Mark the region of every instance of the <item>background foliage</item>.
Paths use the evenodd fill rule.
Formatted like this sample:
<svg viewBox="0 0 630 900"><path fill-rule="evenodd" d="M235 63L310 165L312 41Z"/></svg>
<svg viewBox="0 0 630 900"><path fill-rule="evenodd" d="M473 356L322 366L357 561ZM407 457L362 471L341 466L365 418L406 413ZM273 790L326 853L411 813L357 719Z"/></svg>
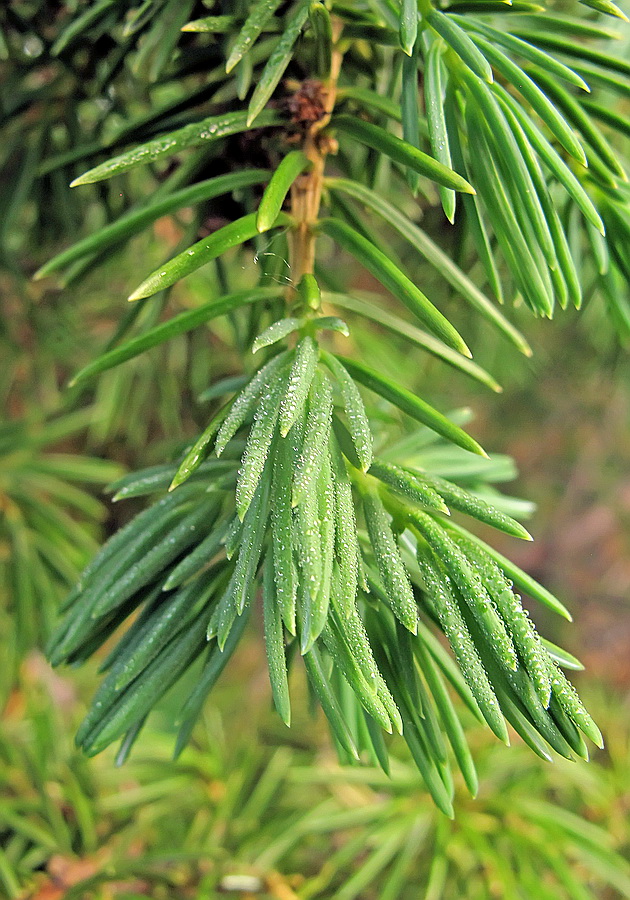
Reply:
<svg viewBox="0 0 630 900"><path fill-rule="evenodd" d="M259 676L264 661L256 644L247 642L229 678L217 691L216 706L207 706L193 742L175 764L171 757L170 706L139 741L132 760L116 769L110 751L90 761L72 747L70 736L84 707L71 682L51 677L41 658L30 657L6 707L0 734L3 845L0 876L9 897L202 898L220 889L235 897L303 898L452 897L532 896L617 898L630 896L629 838L627 825L629 739L627 704L589 695L607 733L607 752L587 765L559 761L551 767L520 745L507 751L474 726L471 738L482 786L479 797L467 800L459 784L457 819L450 822L426 798L417 772L408 756L393 758L391 779L375 768L340 769L316 728L305 716L296 722L300 741L287 742L267 704ZM82 693L93 690L94 672L82 676ZM251 685L244 700L243 682Z"/></svg>

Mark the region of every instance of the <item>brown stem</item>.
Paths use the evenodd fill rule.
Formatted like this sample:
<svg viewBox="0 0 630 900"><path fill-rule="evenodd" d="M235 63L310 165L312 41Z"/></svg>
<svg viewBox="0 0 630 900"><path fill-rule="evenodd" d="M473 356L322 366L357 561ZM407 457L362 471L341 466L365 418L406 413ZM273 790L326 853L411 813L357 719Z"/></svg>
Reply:
<svg viewBox="0 0 630 900"><path fill-rule="evenodd" d="M341 30L341 22L333 19L333 49L330 76L322 87L323 115L315 122L311 123L305 133L302 150L312 163L311 169L296 180L291 189L291 213L295 221L290 234L290 260L293 285L297 285L304 274L313 274L314 269L316 236L313 227L318 218L322 194L326 156L336 148L335 141L320 132L329 124L336 100L338 79L342 61L342 52L337 48ZM289 299L294 299L295 290L293 286L289 293Z"/></svg>

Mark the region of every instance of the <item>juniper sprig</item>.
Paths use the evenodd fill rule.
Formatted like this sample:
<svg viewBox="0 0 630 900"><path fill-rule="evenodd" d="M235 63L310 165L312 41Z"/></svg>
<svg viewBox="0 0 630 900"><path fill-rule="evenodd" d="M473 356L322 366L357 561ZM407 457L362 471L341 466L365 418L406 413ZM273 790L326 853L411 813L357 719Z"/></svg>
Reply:
<svg viewBox="0 0 630 900"><path fill-rule="evenodd" d="M452 816L453 785L447 741L472 793L477 789L474 766L449 696L452 689L506 743L509 724L538 755L588 756L582 734L601 747L601 734L559 667L572 667L572 658L539 637L521 599L522 592L568 618L562 603L464 526L460 515L528 541L526 528L481 495L494 463L459 423L355 353L352 336L364 322L375 322L496 391L501 386L472 359L473 341L443 310L441 298L418 283L413 262L423 260L506 342L505 352L532 353L526 339L509 319L509 298L545 318L599 290L622 339L630 333L628 295L617 287L630 277L630 202L621 141L630 126L613 97L630 95L630 69L598 16L614 16L624 29L625 15L611 0L588 0L568 18L529 2L370 2L351 4L254 0L234 10L185 23L171 76L186 68L189 54L218 60L204 114L191 113L183 124L156 116L153 135L78 175L72 184L127 183L137 168L190 159L203 171L230 152L230 171L196 181L194 164L184 174L187 178L53 257L38 273L46 276L126 240L160 216L222 196L231 197L240 214L142 276L129 300L145 302L211 263L228 284L222 294L116 345L74 376L78 384L222 315L234 323L243 376L235 390L217 388L207 428L172 462L125 477L113 485L116 498L149 497L149 505L109 540L81 577L48 650L53 663L84 661L130 621L104 663L104 678L76 740L91 755L120 738L125 756L155 703L192 666L197 674L181 710L177 748L182 748L206 696L236 647L253 607L260 603L274 704L287 725L291 719L289 671L302 657L306 677L327 718L341 758L388 764L383 732L401 732L437 806ZM479 264L481 278L441 249L419 219L420 208L439 205ZM374 303L338 273L350 259L383 288L389 302ZM479 459L477 477L444 477L435 461L451 445L456 460ZM392 422L405 422L407 450L392 448ZM390 244L392 232L405 244L404 264ZM272 245L274 261L266 272L258 259ZM289 266L284 285L272 268L279 261ZM422 447L432 440L435 453L423 466ZM117 28L117 7L107 7L106 15ZM150 35L163 13L156 5ZM269 164L252 166L247 153Z"/></svg>

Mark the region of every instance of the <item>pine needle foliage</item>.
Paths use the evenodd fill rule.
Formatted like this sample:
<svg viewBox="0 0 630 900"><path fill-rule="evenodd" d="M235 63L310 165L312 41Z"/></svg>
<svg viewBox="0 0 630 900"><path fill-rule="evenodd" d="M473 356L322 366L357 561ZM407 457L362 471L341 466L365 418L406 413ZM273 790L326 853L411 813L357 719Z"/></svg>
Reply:
<svg viewBox="0 0 630 900"><path fill-rule="evenodd" d="M438 8L426 0L375 0L352 4L256 0L213 5L209 17L189 3L97 4L73 17L51 51L61 54L95 27L123 30L149 67L149 80L185 78L191 67L206 74L207 108L177 121L160 111L151 120L152 135L77 175L71 185L132 184L140 167L160 168L177 156L181 178L44 264L38 278L91 259L164 215L219 195L232 196L239 213L147 272L128 300L142 305L209 264L219 272L225 288L207 301L114 346L75 376L77 385L222 315L236 323L243 379L211 388L208 397L218 404L201 435L174 460L124 478L114 486L116 498L149 497L149 505L109 540L82 574L48 650L53 663L78 663L89 657L129 620L103 665L104 679L76 739L92 755L120 738L124 759L156 702L194 665L198 677L180 709L177 753L183 748L208 694L235 650L254 607L261 606L274 704L287 725L291 715L288 670L301 660L314 698L322 706L342 761L373 760L388 770L387 733L401 732L438 808L452 816L453 785L447 741L473 795L477 789L474 766L451 696L451 689L506 743L509 723L538 756L589 757L585 737L601 747L601 734L562 671L573 660L539 637L520 599L523 593L568 618L561 602L468 529L471 519L527 541L526 528L460 478L417 463L412 447L432 432L466 458L485 458L485 450L453 419L352 352L352 329L373 320L491 388L499 386L473 359L461 325L425 292L389 244L393 231L506 340L506 352L532 353L506 311L513 300L548 319L569 304L582 305L584 285L595 280L622 339L629 332L630 200L623 151L630 124L614 103L630 93L630 68L605 15L625 27L626 15L610 0L587 0L568 17L524 0L467 0ZM418 223L420 209L439 204L456 227L464 253L450 258ZM368 302L339 274L350 260L385 289L389 308ZM405 451L388 453L393 421L417 424ZM481 284L468 273L465 258L472 251L483 273Z"/></svg>
<svg viewBox="0 0 630 900"><path fill-rule="evenodd" d="M101 523L106 515L106 506L89 492L89 486L105 484L122 471L118 464L87 455L55 451L65 439L87 428L90 409L52 418L46 422L18 422L0 424L0 505L2 512L0 523L0 594L2 605L15 621L14 653L18 655L45 642L56 622L56 609L60 600L74 584L86 563L97 550ZM4 663L11 670L11 656Z"/></svg>
<svg viewBox="0 0 630 900"><path fill-rule="evenodd" d="M392 757L389 777L375 767L338 768L322 746L326 739L313 728L309 749L267 746L274 718L242 694L242 671L233 670L203 712L190 744L175 763L170 758L169 709L140 737L133 757L123 769L115 769L109 752L89 761L69 740L83 704L69 702L68 683L51 676L43 661L34 654L24 667L0 723L0 830L0 888L9 899L53 892L73 900L87 896L151 900L251 894L265 900L342 897L346 900L409 900L426 894L439 900L462 896L486 900L490 895L568 900L630 897L630 871L625 793L629 774L627 706L607 688L607 699L594 697L607 737L607 751L586 768L568 763L549 766L521 745L506 753L481 726L471 728L482 791L473 802L460 793L456 821L449 822L422 793L421 779L400 744ZM86 669L72 680L82 693L93 681L93 672ZM3 622L4 641L12 638L11 621Z"/></svg>

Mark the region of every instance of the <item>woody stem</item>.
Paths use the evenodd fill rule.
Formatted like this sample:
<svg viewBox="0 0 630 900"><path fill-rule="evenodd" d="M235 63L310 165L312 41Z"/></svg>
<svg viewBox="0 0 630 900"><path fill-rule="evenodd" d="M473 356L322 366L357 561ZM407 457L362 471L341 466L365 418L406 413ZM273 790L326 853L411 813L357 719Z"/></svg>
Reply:
<svg viewBox="0 0 630 900"><path fill-rule="evenodd" d="M315 244L316 238L314 226L318 219L322 193L326 157L332 148L331 140L321 133L329 123L336 100L338 79L342 61L342 54L338 47L338 42L341 31L341 23L337 20L333 20L333 49L330 75L323 87L324 114L320 119L309 126L305 134L302 150L312 163L310 170L295 181L291 189L291 213L295 222L290 233L290 260L293 284L297 285L304 274L313 274L315 258ZM293 299L294 288L289 293Z"/></svg>

